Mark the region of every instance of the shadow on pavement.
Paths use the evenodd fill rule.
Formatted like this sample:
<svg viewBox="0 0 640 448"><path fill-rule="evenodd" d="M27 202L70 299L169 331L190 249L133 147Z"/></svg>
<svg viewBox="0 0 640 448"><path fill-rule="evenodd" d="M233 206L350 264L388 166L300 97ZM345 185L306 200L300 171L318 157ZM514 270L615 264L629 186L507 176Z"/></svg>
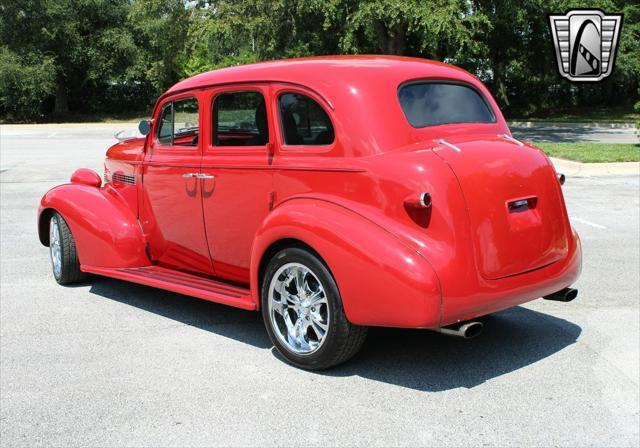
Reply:
<svg viewBox="0 0 640 448"><path fill-rule="evenodd" d="M90 292L97 295L128 305L192 326L224 336L263 349L271 348L272 345L265 330L260 314L183 295L164 290L103 277L93 277Z"/></svg>
<svg viewBox="0 0 640 448"><path fill-rule="evenodd" d="M471 388L489 380L517 370L548 357L574 343L582 332L580 327L565 320L521 307L516 307L480 319L485 325L483 333L474 339L466 340L445 336L431 331L372 328L360 354L351 362L323 374L334 376L345 376L356 375L378 381L423 391L442 391L457 388Z"/></svg>
<svg viewBox="0 0 640 448"><path fill-rule="evenodd" d="M477 339L465 340L445 336L430 331L380 328L372 328L361 352L353 359L345 364L317 374L331 376L357 376L422 391L442 391L455 388L471 388L486 381L517 370L550 356L575 342L581 333L580 327L568 321L521 307L516 307L481 319L485 325L484 331ZM272 347L263 325L260 314L246 311L158 289L105 278L95 278L90 290L94 294L132 306L263 349Z"/></svg>

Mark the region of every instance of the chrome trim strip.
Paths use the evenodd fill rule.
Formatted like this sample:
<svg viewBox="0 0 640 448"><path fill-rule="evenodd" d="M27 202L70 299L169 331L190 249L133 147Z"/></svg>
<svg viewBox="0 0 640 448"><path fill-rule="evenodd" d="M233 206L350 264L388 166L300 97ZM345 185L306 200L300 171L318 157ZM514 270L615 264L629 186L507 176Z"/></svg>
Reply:
<svg viewBox="0 0 640 448"><path fill-rule="evenodd" d="M423 208L429 208L431 205L431 197L429 193L427 192L422 192L420 195L420 203Z"/></svg>
<svg viewBox="0 0 640 448"><path fill-rule="evenodd" d="M450 143L443 139L437 139L433 141L435 142L448 147L456 151L457 152L461 153L462 151L460 148L455 145Z"/></svg>
<svg viewBox="0 0 640 448"><path fill-rule="evenodd" d="M366 172L367 170L363 168L334 167L308 166L284 166L262 165L241 165L235 164L231 165L215 164L203 162L203 165L189 164L184 164L160 162L152 162L147 161L143 162L127 162L128 164L155 167L197 168L208 169L231 170L260 170L283 171L302 171L325 172L338 172L357 173Z"/></svg>
<svg viewBox="0 0 640 448"><path fill-rule="evenodd" d="M506 134L498 134L498 138L499 137L517 144L518 146L522 147L526 146L522 142L516 139L510 135Z"/></svg>

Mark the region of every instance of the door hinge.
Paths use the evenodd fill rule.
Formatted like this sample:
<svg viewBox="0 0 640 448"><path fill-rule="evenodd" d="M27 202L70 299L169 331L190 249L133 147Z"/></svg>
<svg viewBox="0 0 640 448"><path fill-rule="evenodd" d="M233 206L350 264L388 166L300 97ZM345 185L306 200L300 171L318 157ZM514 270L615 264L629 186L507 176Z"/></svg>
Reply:
<svg viewBox="0 0 640 448"><path fill-rule="evenodd" d="M273 210L274 205L275 201L275 193L274 191L270 191L268 194L268 207L269 211Z"/></svg>
<svg viewBox="0 0 640 448"><path fill-rule="evenodd" d="M268 165L271 165L273 163L274 155L275 155L274 144L270 142L266 144L267 154L267 161Z"/></svg>

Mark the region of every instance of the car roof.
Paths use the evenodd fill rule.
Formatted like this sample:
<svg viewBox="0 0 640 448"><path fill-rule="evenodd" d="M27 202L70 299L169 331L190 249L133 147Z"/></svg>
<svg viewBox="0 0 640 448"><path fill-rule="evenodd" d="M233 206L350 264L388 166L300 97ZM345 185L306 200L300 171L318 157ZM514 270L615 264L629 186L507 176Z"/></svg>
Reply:
<svg viewBox="0 0 640 448"><path fill-rule="evenodd" d="M238 66L206 72L178 82L157 100L156 109L168 97L208 87L244 83L285 83L310 90L325 101L327 106L332 109L334 125L341 134L343 155L367 155L379 153L420 140L432 138L432 133L439 135L440 130L416 129L411 127L405 117L398 100L398 89L404 83L425 79L433 79L467 83L473 86L485 96L497 116L500 132L505 132L506 125L497 105L481 81L463 69L444 63L417 58L390 56L363 55L359 56L327 56L282 60ZM449 126L453 131L456 126Z"/></svg>
<svg viewBox="0 0 640 448"><path fill-rule="evenodd" d="M193 89L222 84L250 82L285 82L302 85L324 94L336 88L348 84L349 87L364 87L374 79L382 77L401 83L411 79L426 78L435 78L452 79L469 82L475 84L476 78L464 70L448 64L419 58L379 55L345 55L341 56L325 56L278 60L230 67L202 73L186 79L175 84L163 96Z"/></svg>

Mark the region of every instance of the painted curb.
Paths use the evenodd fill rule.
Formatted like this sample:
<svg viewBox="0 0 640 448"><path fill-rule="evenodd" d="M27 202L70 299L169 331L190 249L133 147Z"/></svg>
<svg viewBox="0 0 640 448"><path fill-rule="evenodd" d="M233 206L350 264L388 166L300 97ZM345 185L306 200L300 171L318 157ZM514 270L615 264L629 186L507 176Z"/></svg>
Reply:
<svg viewBox="0 0 640 448"><path fill-rule="evenodd" d="M561 172L567 176L581 177L598 176L609 176L613 175L626 176L624 175L640 176L640 162L625 162L603 163L583 163L555 158L550 158L557 172Z"/></svg>

